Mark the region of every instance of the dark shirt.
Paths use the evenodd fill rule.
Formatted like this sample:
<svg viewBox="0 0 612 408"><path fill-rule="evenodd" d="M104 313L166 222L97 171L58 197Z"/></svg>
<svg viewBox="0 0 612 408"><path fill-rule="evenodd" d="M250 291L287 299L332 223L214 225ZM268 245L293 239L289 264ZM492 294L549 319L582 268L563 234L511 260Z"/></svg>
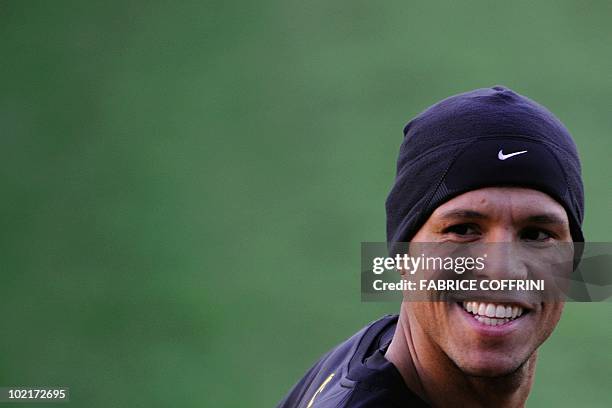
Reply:
<svg viewBox="0 0 612 408"><path fill-rule="evenodd" d="M398 315L388 315L370 324L330 351L319 360L291 390L279 404L278 408L313 408L418 407L429 406L407 387L400 373L392 363L385 359L384 355L392 339L398 319Z"/></svg>

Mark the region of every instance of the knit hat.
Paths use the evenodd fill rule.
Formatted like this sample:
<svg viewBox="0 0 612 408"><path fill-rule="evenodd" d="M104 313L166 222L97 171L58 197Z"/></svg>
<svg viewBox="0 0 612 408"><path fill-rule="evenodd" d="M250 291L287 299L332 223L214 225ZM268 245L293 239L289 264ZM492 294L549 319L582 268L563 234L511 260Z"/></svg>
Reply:
<svg viewBox="0 0 612 408"><path fill-rule="evenodd" d="M550 111L533 101L503 86L475 90L447 98L426 109L406 125L397 163L396 179L386 201L387 225L387 239L388 243L409 241L437 207L456 196L468 191L491 186L516 186L536 189L549 195L561 204L567 212L573 241L584 242L581 226L583 219L584 197L580 163L576 147L568 130Z"/></svg>

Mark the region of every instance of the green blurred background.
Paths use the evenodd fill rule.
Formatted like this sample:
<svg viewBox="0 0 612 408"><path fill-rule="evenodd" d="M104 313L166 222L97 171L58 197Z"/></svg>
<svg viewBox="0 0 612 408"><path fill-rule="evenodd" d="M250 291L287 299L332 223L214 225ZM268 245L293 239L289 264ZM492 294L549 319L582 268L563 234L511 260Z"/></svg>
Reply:
<svg viewBox="0 0 612 408"><path fill-rule="evenodd" d="M0 95L2 210L0 305L4 315L0 340L0 385L64 385L72 388L72 407L272 407L323 352L381 314L398 311L397 303L360 303L358 274L360 241L384 241L384 200L391 184L403 125L422 109L447 95L502 83L546 105L564 121L576 138L583 160L587 199L585 230L589 240L610 241L612 94L612 4L604 1L475 2L339 1L284 1L104 1L1 1L0 6ZM609 304L569 304L557 331L542 349L535 386L529 401L530 406L610 406L612 310Z"/></svg>

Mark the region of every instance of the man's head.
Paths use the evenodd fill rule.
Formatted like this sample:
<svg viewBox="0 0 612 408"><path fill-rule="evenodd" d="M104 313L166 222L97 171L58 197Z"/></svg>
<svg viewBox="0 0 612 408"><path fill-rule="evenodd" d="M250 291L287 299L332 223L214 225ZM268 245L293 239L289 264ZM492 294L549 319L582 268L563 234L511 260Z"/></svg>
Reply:
<svg viewBox="0 0 612 408"><path fill-rule="evenodd" d="M584 207L580 163L575 145L568 131L556 117L542 106L506 88L497 86L450 97L425 110L406 126L398 160L396 180L387 200L387 240L393 252L405 242L464 243L545 246L584 240L581 227ZM494 299L493 295L471 298L465 294L439 292L433 302L403 302L402 313L430 346L445 354L460 370L469 375L488 377L504 376L519 369L554 330L563 309L563 302L545 302L540 298L525 296ZM527 279L532 271L529 260L520 256L499 256L490 258L478 279ZM494 318L484 317L483 309L495 308Z"/></svg>
<svg viewBox="0 0 612 408"><path fill-rule="evenodd" d="M504 87L496 87L479 89L447 98L425 110L406 125L397 163L397 175L386 202L387 218L387 242L408 242L437 207L459 194L480 188L494 186L515 186L532 188L550 195L564 207L568 215L573 241L584 241L581 227L584 205L583 188L580 162L575 144L568 131L554 115L541 105Z"/></svg>
<svg viewBox="0 0 612 408"><path fill-rule="evenodd" d="M563 307L563 302L546 302L536 296L518 296L489 294L485 296L474 296L464 293L457 298L455 293L438 292L436 301L422 302L403 302L402 307L413 325L417 324L428 340L442 351L466 374L478 376L502 376L514 372L530 358L533 353L552 332L560 318ZM511 187L490 187L467 192L450 200L438 207L421 227L412 239L412 243L500 244L518 248L522 245L533 246L535 251L544 250L558 244L572 241L567 214L560 204L544 193L531 189ZM528 279L529 263L522 257L503 254L487 261L486 266L478 275L479 279ZM471 311L472 307L479 308L481 304L486 308L491 304L520 311L520 315L510 319L504 324L493 326L481 323Z"/></svg>

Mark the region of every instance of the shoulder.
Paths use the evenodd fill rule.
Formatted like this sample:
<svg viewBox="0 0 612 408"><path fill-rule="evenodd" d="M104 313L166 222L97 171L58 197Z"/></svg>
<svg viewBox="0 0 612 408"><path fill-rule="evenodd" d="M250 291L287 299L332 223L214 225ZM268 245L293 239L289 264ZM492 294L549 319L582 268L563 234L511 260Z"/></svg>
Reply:
<svg viewBox="0 0 612 408"><path fill-rule="evenodd" d="M378 347L382 334L393 332L397 319L397 315L388 315L369 324L331 350L312 366L301 380L299 380L277 407L282 408L304 408L317 407L321 408L334 407L362 407L374 405L364 405L355 401L355 396L364 392L364 388L355 386L360 382L351 379L350 373L360 366L367 355ZM357 398L357 401L367 402L367 398Z"/></svg>

